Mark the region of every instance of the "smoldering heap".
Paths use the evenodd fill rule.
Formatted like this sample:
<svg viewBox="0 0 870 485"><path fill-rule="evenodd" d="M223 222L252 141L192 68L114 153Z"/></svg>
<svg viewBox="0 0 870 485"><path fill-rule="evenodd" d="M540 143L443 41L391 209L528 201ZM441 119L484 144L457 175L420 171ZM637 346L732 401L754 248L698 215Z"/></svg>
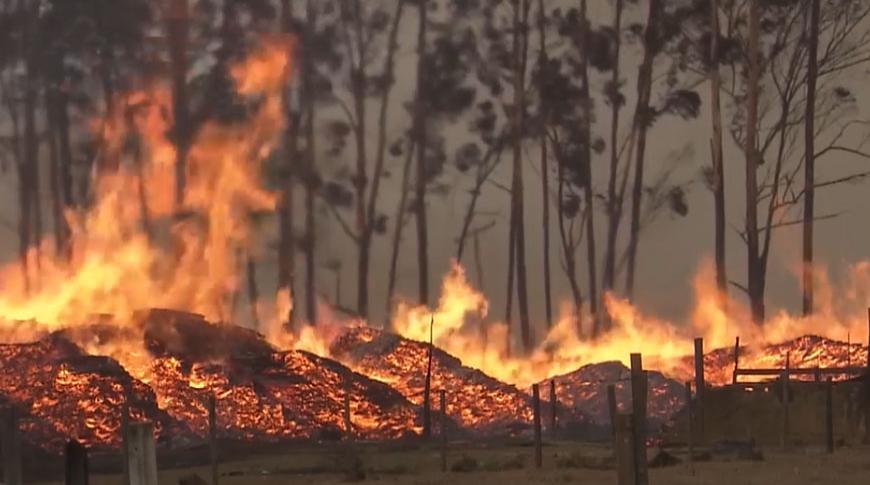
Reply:
<svg viewBox="0 0 870 485"><path fill-rule="evenodd" d="M74 438L94 449L115 448L120 445L121 414L128 402L130 421L145 420L153 421L161 440L174 447L205 438L207 431L207 404L210 396L215 396L219 435L225 439L271 441L293 439L333 439L345 433L344 394L349 389L350 425L355 436L366 439L394 439L413 432L421 426L420 411L390 386L354 372L340 363L301 351L276 351L257 333L240 327L212 324L196 315L154 310L143 318L145 345L151 355L149 378L141 380L134 377L112 358L88 356L75 342L83 332L90 332L95 339L113 339L114 330L96 327L54 333L34 343L0 345L0 398L19 412L25 442L57 453L67 439Z"/></svg>

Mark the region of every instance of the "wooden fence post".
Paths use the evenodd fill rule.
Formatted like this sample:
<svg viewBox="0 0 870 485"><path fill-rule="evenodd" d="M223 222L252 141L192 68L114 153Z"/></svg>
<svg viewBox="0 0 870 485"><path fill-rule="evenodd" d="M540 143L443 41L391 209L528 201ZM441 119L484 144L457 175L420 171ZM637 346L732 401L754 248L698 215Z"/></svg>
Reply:
<svg viewBox="0 0 870 485"><path fill-rule="evenodd" d="M440 418L441 458L441 468L442 472L447 472L447 421L446 398L446 391L442 388L440 391L440 408L441 414Z"/></svg>
<svg viewBox="0 0 870 485"><path fill-rule="evenodd" d="M20 434L18 427L18 415L17 410L13 407L3 409L2 416L2 429L0 429L0 450L2 453L4 485L22 485L23 481Z"/></svg>
<svg viewBox="0 0 870 485"><path fill-rule="evenodd" d="M688 454L687 461L689 468L693 470L694 449L694 430L693 421L694 419L692 393L691 387L692 385L690 381L685 383L686 410L687 414L687 442Z"/></svg>
<svg viewBox="0 0 870 485"><path fill-rule="evenodd" d="M120 415L120 428L122 451L122 470L124 483L129 483L129 476L128 463L126 458L128 455L128 439L130 408L130 398L132 394L130 384L126 382L123 387L124 391L123 401L121 406Z"/></svg>
<svg viewBox="0 0 870 485"><path fill-rule="evenodd" d="M705 379L704 356L704 351L703 338L695 338L694 343L695 386L695 411L698 437L701 443L705 442L705 428L704 423L705 419L704 402L704 397L706 388Z"/></svg>
<svg viewBox="0 0 870 485"><path fill-rule="evenodd" d="M833 386L832 377L828 377L825 386L826 405L825 412L826 434L826 444L828 453L834 453L833 420Z"/></svg>
<svg viewBox="0 0 870 485"><path fill-rule="evenodd" d="M870 445L870 307L868 307L868 349L867 354L866 369L864 377L864 404L864 410L865 432L863 444Z"/></svg>
<svg viewBox="0 0 870 485"><path fill-rule="evenodd" d="M69 440L65 448L65 485L89 485L88 460L88 456L87 451L77 440Z"/></svg>
<svg viewBox="0 0 870 485"><path fill-rule="evenodd" d="M209 443L212 485L218 485L219 477L218 458L217 424L216 399L214 395L210 395L208 402Z"/></svg>
<svg viewBox="0 0 870 485"><path fill-rule="evenodd" d="M557 410L558 402L556 390L556 384L555 380L550 380L550 422L549 431L554 438L557 430Z"/></svg>
<svg viewBox="0 0 870 485"><path fill-rule="evenodd" d="M611 426L611 437L612 445L614 449L614 453L617 453L616 449L617 445L616 437L616 433L617 405L615 389L615 385L610 383L607 387L608 410Z"/></svg>
<svg viewBox="0 0 870 485"><path fill-rule="evenodd" d="M344 391L343 414L345 429L345 437L349 440L353 438L353 431L350 405L351 383L350 381L351 377L349 376L345 378L344 385Z"/></svg>
<svg viewBox="0 0 870 485"><path fill-rule="evenodd" d="M128 429L128 443L126 460L128 465L129 480L128 485L158 485L156 453L152 422L143 422L130 425Z"/></svg>
<svg viewBox="0 0 870 485"><path fill-rule="evenodd" d="M615 418L615 428L616 432L615 436L616 449L618 485L637 485L637 472L635 464L636 457L635 452L635 439L633 427L634 421L632 414L618 414Z"/></svg>
<svg viewBox="0 0 870 485"><path fill-rule="evenodd" d="M647 426L646 421L648 384L647 375L642 366L642 356L638 352L630 355L631 363L632 414L634 420L633 427L634 433L636 481L636 485L648 485L647 459L646 448Z"/></svg>
<svg viewBox="0 0 870 485"><path fill-rule="evenodd" d="M781 376L781 393L783 409L782 434L781 442L784 448L788 447L790 432L790 391L789 387L790 375L790 353L786 353L786 364Z"/></svg>
<svg viewBox="0 0 870 485"><path fill-rule="evenodd" d="M533 384L532 388L533 394L533 415L534 437L534 442L535 462L536 468L542 468L542 449L541 414L539 388L539 384Z"/></svg>
<svg viewBox="0 0 870 485"><path fill-rule="evenodd" d="M735 339L734 355L733 356L734 364L732 380L732 384L737 384L738 379L739 361L740 342L740 338L738 335Z"/></svg>

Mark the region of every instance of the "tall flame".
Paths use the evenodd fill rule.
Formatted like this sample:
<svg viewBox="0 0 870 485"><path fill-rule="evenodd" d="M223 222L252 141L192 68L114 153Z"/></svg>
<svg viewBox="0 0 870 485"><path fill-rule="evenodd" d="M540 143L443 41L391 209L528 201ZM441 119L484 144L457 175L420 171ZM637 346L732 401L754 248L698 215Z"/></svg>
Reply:
<svg viewBox="0 0 870 485"><path fill-rule="evenodd" d="M109 314L113 325L130 326L135 310L162 307L199 313L214 321L230 318L232 296L238 289L237 272L239 254L251 245L251 213L275 209L276 197L261 187L260 165L271 152L285 122L281 99L290 69L290 41L284 37L266 39L251 56L229 69L237 92L254 106L246 121L233 124L207 123L198 130L186 158L186 186L180 208L175 205L175 146L167 137L171 127L171 92L159 82L122 96L98 126L102 157L114 157L119 168L116 172L98 174L94 182L94 202L84 211L66 211L72 232L70 258L55 253L49 240L30 251L28 258L39 263L39 271L27 274L19 263L0 268L0 326L4 340L33 338L47 331L94 322L94 315ZM134 150L123 149L131 138L139 141ZM108 349L123 361L129 354Z"/></svg>

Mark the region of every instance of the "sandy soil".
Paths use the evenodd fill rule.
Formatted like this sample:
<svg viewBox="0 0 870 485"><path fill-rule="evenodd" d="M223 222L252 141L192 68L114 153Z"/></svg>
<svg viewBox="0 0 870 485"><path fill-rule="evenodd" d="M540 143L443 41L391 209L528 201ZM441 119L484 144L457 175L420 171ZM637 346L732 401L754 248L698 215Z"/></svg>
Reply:
<svg viewBox="0 0 870 485"><path fill-rule="evenodd" d="M298 449L236 461L228 460L221 465L220 485L261 484L265 485L344 484L353 481L343 469L365 470L363 482L388 484L427 485L445 484L460 485L558 484L572 483L612 485L616 483L616 472L612 470L598 470L579 467L577 457L585 457L593 462L610 454L607 449L601 446L564 443L550 445L544 448L544 469L535 471L532 448L520 446L495 449L453 446L448 456L449 468L460 462L474 463L476 471L440 473L440 456L437 449L395 451L358 447L352 450L345 448ZM798 450L787 453L776 449L763 449L764 461L726 461L722 459L697 463L690 467L685 462L671 467L651 470L650 483L673 485L764 485L775 484L808 485L815 484L864 485L870 482L870 447L840 448L834 455L828 455L817 449ZM208 468L161 471L160 485L178 484L181 478L195 473L204 478L211 476ZM95 485L116 485L122 482L120 476L94 476L91 483Z"/></svg>

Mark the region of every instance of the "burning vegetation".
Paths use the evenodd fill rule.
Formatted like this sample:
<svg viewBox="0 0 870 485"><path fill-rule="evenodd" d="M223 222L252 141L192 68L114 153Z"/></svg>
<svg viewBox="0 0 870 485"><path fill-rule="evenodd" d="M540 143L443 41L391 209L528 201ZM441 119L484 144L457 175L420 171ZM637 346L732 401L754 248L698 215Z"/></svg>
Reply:
<svg viewBox="0 0 870 485"><path fill-rule="evenodd" d="M70 437L96 449L118 447L122 420L149 420L163 440L177 445L207 435L209 401L214 398L219 434L226 439L266 441L352 437L381 440L421 434L425 389L434 405L438 391L446 391L446 414L452 426L481 435L526 433L533 416L529 385L555 381L560 426L608 426L607 385L614 384L619 409L629 406L626 363L630 352L642 352L649 366L661 372L649 372L649 416L664 423L683 406L683 384L694 372L688 355L693 337L701 335L714 350L703 358L708 384L720 385L732 382L734 363L733 339L740 335L748 345L736 349L740 365L762 369L865 366L867 347L843 342L866 334L864 315L846 309L864 308L870 287L870 264L854 265L845 291L835 292L816 287L816 313L801 319L778 313L760 327L744 304L725 298L713 284L712 268L704 264L695 281L695 307L689 326L650 318L626 300L606 293L600 313L569 309L533 340L539 343L519 353L511 345L511 325L488 319L488 300L468 282L463 267L457 262L445 276L436 308L399 301L387 330L374 329L364 321L289 322L293 301L289 288L282 288L275 302L257 301L255 291L247 292L253 321L249 329L232 324L243 287L239 272L257 248L256 218L289 202L262 184L261 165L276 152L287 127L285 89L292 71L293 42L287 37L267 37L246 58L227 66L226 76L239 117L206 121L184 147L169 138L174 124L172 90L155 80L118 96L112 110L93 129L101 143L100 166L116 169L96 171L92 205L65 209L70 233L63 247L47 240L24 250L19 262L2 267L0 298L0 400L20 411L26 441L54 452ZM592 336L604 321L607 330Z"/></svg>

